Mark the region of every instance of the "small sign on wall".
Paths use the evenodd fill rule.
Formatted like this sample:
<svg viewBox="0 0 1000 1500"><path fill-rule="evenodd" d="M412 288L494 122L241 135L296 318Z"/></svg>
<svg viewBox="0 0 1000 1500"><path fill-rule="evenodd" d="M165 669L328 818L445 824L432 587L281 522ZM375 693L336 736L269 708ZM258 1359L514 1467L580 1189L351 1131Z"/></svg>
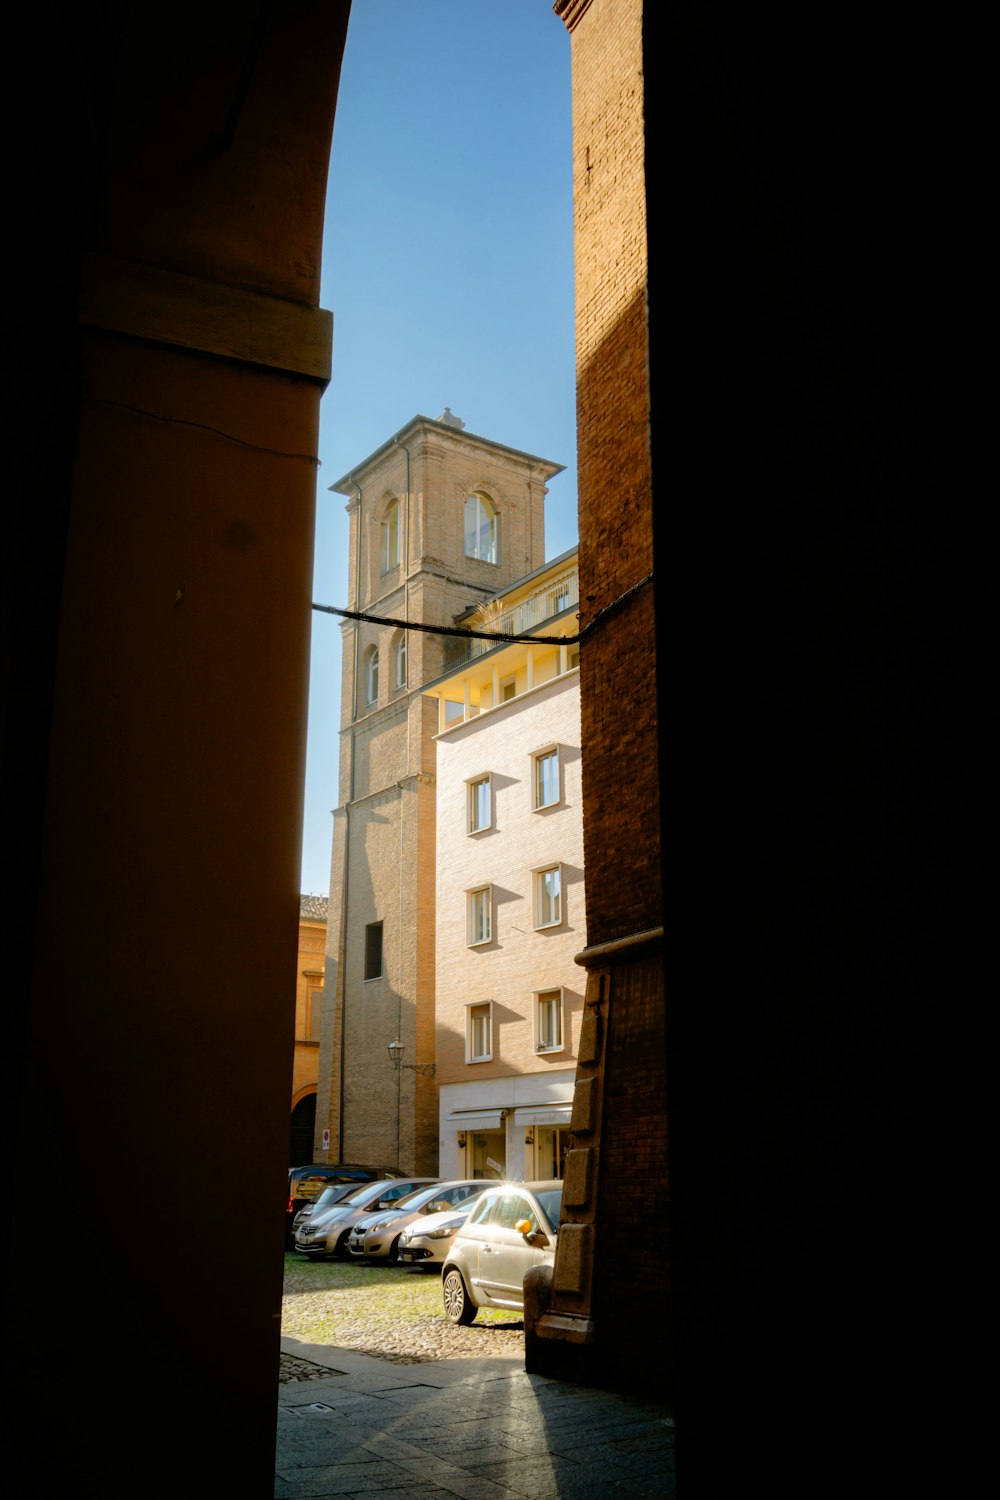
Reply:
<svg viewBox="0 0 1000 1500"><path fill-rule="evenodd" d="M487 1166L493 1169L499 1174L503 1175L504 1169L503 1165L487 1155L486 1160Z"/></svg>
<svg viewBox="0 0 1000 1500"><path fill-rule="evenodd" d="M322 1131L322 1147L324 1151L328 1151L330 1146L330 1131L328 1127Z"/></svg>

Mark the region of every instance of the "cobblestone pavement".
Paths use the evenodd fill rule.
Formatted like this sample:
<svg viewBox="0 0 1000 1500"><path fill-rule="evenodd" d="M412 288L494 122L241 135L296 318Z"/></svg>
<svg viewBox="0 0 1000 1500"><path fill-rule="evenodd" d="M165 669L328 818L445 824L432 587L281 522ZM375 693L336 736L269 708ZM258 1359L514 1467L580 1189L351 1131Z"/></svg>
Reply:
<svg viewBox="0 0 1000 1500"><path fill-rule="evenodd" d="M407 1365L460 1358L523 1355L523 1319L517 1314L482 1309L471 1326L452 1325L443 1314L440 1276L396 1266L382 1268L336 1262L308 1262L291 1253L286 1255L281 1335L342 1348ZM279 1376L281 1383L328 1377L330 1371L282 1354Z"/></svg>

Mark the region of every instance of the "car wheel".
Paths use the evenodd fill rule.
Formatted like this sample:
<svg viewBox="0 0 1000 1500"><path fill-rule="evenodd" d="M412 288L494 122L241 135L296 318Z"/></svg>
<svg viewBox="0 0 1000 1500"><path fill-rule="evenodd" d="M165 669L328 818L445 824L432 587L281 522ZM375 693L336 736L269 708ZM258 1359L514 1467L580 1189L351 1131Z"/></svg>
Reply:
<svg viewBox="0 0 1000 1500"><path fill-rule="evenodd" d="M453 1268L448 1271L443 1279L443 1300L446 1317L454 1324L468 1325L476 1318L477 1308L471 1303L461 1272Z"/></svg>
<svg viewBox="0 0 1000 1500"><path fill-rule="evenodd" d="M344 1231L337 1239L331 1251L329 1252L332 1257L338 1260L351 1259L348 1244L348 1233Z"/></svg>
<svg viewBox="0 0 1000 1500"><path fill-rule="evenodd" d="M387 1262L393 1264L398 1263L399 1251L399 1236L390 1243L387 1255Z"/></svg>

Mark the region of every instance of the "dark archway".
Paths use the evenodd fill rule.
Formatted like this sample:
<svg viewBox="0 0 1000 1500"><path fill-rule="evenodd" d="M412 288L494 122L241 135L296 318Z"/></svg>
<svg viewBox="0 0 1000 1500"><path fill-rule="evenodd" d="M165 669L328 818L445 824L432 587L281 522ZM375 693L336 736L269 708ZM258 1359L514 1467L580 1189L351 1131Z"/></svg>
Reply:
<svg viewBox="0 0 1000 1500"><path fill-rule="evenodd" d="M316 1090L296 1102L291 1113L289 1155L289 1166L307 1165L312 1162L316 1111Z"/></svg>
<svg viewBox="0 0 1000 1500"><path fill-rule="evenodd" d="M59 1443L33 1377L50 1363L35 1304L8 1274L9 1422L24 1452L43 1455L50 1490L173 1496L201 1489L259 1500L273 1495L274 1390L292 1029L273 1003L295 965L316 416L329 355L329 328L316 303L327 157L349 9L348 0L178 0L170 6L82 3L6 22L9 53L28 82L8 135L10 420L3 788L10 1053L25 1065L6 1092L20 1151L7 1212L27 1202L38 1175L30 1124L50 1101L52 1146L65 1154L63 1210L78 1230L71 1257L32 1246L31 1275L60 1290ZM913 425L901 425L898 377L913 350L889 338L923 326L914 270L929 214L898 219L899 175L912 167L911 128L925 104L891 98L901 75L923 89L936 68L899 68L895 22L797 20L790 67L784 22L674 19L647 98L669 151L651 235L650 364L654 428L658 667L645 640L642 671L657 673L669 833L665 926L667 1006L684 1412L678 1465L727 1448L742 1467L751 1453L773 1496L794 1465L795 1494L854 1455L851 1439L889 1430L882 1397L906 1347L888 1231L910 1139L884 1094L929 988L934 922L913 923L931 885L918 749L926 730L930 588L913 578ZM154 1171L174 1210L150 1256L109 1256L118 1229L106 1183L138 1182ZM247 1227L240 1252L207 1278L203 1186L214 1161L239 1165ZM577 173L598 207L589 143L579 141ZM847 1347L855 1365L843 1389L826 1352ZM882 1303L871 1321L872 1250ZM625 754L616 717L609 753Z"/></svg>

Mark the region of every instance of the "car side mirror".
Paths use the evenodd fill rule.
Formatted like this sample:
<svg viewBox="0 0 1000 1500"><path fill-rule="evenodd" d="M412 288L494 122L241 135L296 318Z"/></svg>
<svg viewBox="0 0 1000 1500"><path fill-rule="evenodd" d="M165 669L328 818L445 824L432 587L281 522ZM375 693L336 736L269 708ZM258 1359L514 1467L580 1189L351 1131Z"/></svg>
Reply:
<svg viewBox="0 0 1000 1500"><path fill-rule="evenodd" d="M529 1243L534 1244L548 1242L546 1237L540 1229L533 1229L530 1219L523 1219L515 1223L515 1229L522 1234Z"/></svg>

